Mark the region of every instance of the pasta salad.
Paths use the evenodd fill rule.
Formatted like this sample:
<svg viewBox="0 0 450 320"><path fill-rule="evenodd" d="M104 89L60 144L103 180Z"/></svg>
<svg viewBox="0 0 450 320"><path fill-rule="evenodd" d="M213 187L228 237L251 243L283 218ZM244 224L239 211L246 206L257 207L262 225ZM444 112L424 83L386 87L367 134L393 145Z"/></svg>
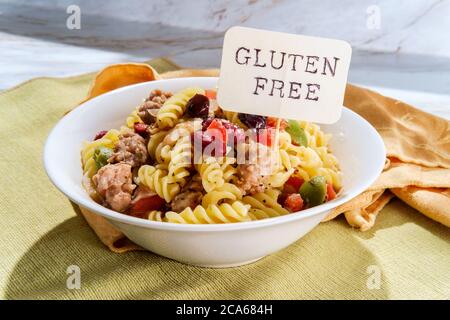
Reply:
<svg viewBox="0 0 450 320"><path fill-rule="evenodd" d="M331 135L323 133L317 124L232 112L221 109L216 100L216 91L190 87L174 93L154 89L146 99L129 114L122 127L99 132L92 141L85 141L81 151L81 158L83 173L83 185L93 199L104 206L121 213L155 221L174 223L203 224L228 223L250 221L276 217L303 210L334 199L342 187L341 176L337 159L331 152L328 145Z"/></svg>

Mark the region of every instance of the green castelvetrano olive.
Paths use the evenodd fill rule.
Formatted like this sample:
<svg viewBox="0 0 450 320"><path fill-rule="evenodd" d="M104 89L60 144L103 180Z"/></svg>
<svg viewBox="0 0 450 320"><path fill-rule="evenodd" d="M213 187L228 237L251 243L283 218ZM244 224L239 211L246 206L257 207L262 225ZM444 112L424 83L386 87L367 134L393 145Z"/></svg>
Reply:
<svg viewBox="0 0 450 320"><path fill-rule="evenodd" d="M325 200L326 194L326 179L322 176L317 176L302 184L299 191L302 198L307 203L309 207L311 207L322 204Z"/></svg>
<svg viewBox="0 0 450 320"><path fill-rule="evenodd" d="M305 132L303 128L301 128L298 122L294 120L288 120L288 126L286 130L290 135L292 139L293 143L297 144L295 145L303 146L307 147L308 143L308 140Z"/></svg>
<svg viewBox="0 0 450 320"><path fill-rule="evenodd" d="M100 146L94 151L94 155L93 155L95 163L96 163L97 169L99 169L104 166L108 164L108 160L111 156L113 154L113 150L110 148Z"/></svg>

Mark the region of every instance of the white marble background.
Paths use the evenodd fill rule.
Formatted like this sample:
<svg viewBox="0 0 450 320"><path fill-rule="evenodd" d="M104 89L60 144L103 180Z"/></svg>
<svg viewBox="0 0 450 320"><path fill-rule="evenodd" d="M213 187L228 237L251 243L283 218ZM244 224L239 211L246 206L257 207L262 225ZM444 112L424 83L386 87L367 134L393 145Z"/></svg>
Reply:
<svg viewBox="0 0 450 320"><path fill-rule="evenodd" d="M215 67L219 65L224 31L232 25L241 25L294 33L343 39L351 43L354 50L349 78L351 82L370 87L413 104L428 111L450 119L450 0L346 0L342 1L284 0L209 1L205 0L187 1L164 0L160 1L129 0L103 1L71 0L37 0L33 1L15 0L0 0L0 90L6 89L30 78L41 76L64 76L97 70L110 63L126 61L143 61L153 57L169 56L181 65L189 67ZM67 7L74 4L79 6L81 13L81 30L70 30L66 27Z"/></svg>

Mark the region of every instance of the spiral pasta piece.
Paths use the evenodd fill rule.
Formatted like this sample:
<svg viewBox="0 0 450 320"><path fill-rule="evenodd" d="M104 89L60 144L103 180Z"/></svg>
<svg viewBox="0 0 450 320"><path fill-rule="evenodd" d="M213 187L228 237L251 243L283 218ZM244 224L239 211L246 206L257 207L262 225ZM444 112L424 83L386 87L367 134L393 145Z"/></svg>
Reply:
<svg viewBox="0 0 450 320"><path fill-rule="evenodd" d="M301 165L302 162L299 156L293 155L284 149L279 149L279 160L281 165L287 170L295 169L296 168Z"/></svg>
<svg viewBox="0 0 450 320"><path fill-rule="evenodd" d="M288 149L292 144L292 139L289 133L288 132L283 130L279 132L279 136L278 140L279 144L279 148L282 149L288 150Z"/></svg>
<svg viewBox="0 0 450 320"><path fill-rule="evenodd" d="M206 192L210 192L218 188L222 187L225 182L223 175L223 172L219 164L217 158L211 157L204 160L201 164L196 164L196 168L199 173L202 180L202 185Z"/></svg>
<svg viewBox="0 0 450 320"><path fill-rule="evenodd" d="M183 90L176 93L166 101L160 109L157 115L157 123L161 129L170 128L174 127L179 121L182 116L186 110L186 105L189 100L196 94L203 94L206 92L200 88L187 88Z"/></svg>
<svg viewBox="0 0 450 320"><path fill-rule="evenodd" d="M192 149L192 145L190 136L185 136L178 140L173 148L170 153L170 161L168 167L168 175L171 182L178 183L181 185L185 185L185 178L190 176L190 174L188 170L191 166Z"/></svg>
<svg viewBox="0 0 450 320"><path fill-rule="evenodd" d="M168 131L160 131L156 133L151 135L147 146L148 152L151 158L154 159L155 159L155 157L156 149L161 142L162 142L166 135L167 135Z"/></svg>
<svg viewBox="0 0 450 320"><path fill-rule="evenodd" d="M275 217L285 215L289 213L289 211L281 206L277 201L279 193L280 192L276 190L272 189L266 191L262 193L258 193L251 196L247 196L243 197L242 202L251 206L249 213L253 219L257 220L267 218Z"/></svg>
<svg viewBox="0 0 450 320"><path fill-rule="evenodd" d="M231 201L241 200L243 195L241 190L235 185L231 183L224 183L221 187L209 192L204 196L202 200L202 204L204 207L208 207L211 205L216 205L222 202L226 201L230 202Z"/></svg>
<svg viewBox="0 0 450 320"><path fill-rule="evenodd" d="M317 147L319 148L315 148L316 153L317 153L322 161L323 165L323 167L327 168L338 169L339 167L338 161L336 157L332 154L330 153L326 147Z"/></svg>
<svg viewBox="0 0 450 320"><path fill-rule="evenodd" d="M153 166L148 165L144 165L139 168L138 173L138 182L143 185L149 188L156 193L167 202L170 202L180 191L180 186L176 183L170 183L169 179L167 175L168 171L161 168L157 168Z"/></svg>
<svg viewBox="0 0 450 320"><path fill-rule="evenodd" d="M331 135L329 134L325 134L320 128L317 124L312 123L303 121L299 121L299 124L301 128L305 131L307 138L309 147L318 147L327 146L330 139L331 139Z"/></svg>
<svg viewBox="0 0 450 320"><path fill-rule="evenodd" d="M295 170L292 168L288 170L281 170L269 176L268 181L268 185L272 188L281 188L286 182L289 178L294 172Z"/></svg>
<svg viewBox="0 0 450 320"><path fill-rule="evenodd" d="M167 212L165 215L164 221L183 224L210 224L229 223L251 221L249 214L249 206L239 201L235 201L232 203L223 203L219 205L210 205L205 209L202 205L198 205L194 210L188 207L179 213L173 212Z"/></svg>
<svg viewBox="0 0 450 320"><path fill-rule="evenodd" d="M126 119L126 126L131 129L134 128L134 124L137 123L143 123L142 119L139 117L137 108L131 112Z"/></svg>
<svg viewBox="0 0 450 320"><path fill-rule="evenodd" d="M315 168L322 167L323 163L320 157L314 149L307 147L300 146L297 155L301 160L301 167L310 168Z"/></svg>
<svg viewBox="0 0 450 320"><path fill-rule="evenodd" d="M148 216L148 220L162 222L164 222L164 214L163 212L154 210L155 211L150 211Z"/></svg>
<svg viewBox="0 0 450 320"><path fill-rule="evenodd" d="M229 182L233 180L234 179L237 172L237 170L233 165L236 163L236 159L231 157L226 157L219 161L221 164L221 169L223 173L223 178L225 182Z"/></svg>
<svg viewBox="0 0 450 320"><path fill-rule="evenodd" d="M96 173L98 169L94 159L94 154L95 150L99 147L105 147L113 149L115 145L119 139L119 130L111 129L101 138L97 140L89 142L84 142L83 147L81 153L82 166L84 174L90 178Z"/></svg>
<svg viewBox="0 0 450 320"><path fill-rule="evenodd" d="M158 144L155 150L155 158L158 163L169 165L171 158L171 147L163 142L162 142Z"/></svg>

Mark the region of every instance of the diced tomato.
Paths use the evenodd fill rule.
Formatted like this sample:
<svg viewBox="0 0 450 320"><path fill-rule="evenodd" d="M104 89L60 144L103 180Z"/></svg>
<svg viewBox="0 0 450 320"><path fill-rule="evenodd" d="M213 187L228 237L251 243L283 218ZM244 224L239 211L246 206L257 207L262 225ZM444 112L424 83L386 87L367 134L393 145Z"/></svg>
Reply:
<svg viewBox="0 0 450 320"><path fill-rule="evenodd" d="M205 96L209 98L210 99L216 99L216 94L217 94L216 90L212 89L208 89L210 90L205 90Z"/></svg>
<svg viewBox="0 0 450 320"><path fill-rule="evenodd" d="M204 156L212 156L216 157L223 156L226 154L226 149L227 145L225 140L221 140L223 139L221 135L216 135L218 134L214 131L217 131L217 129L213 129L202 132L202 147L204 154Z"/></svg>
<svg viewBox="0 0 450 320"><path fill-rule="evenodd" d="M278 118L274 117L267 117L266 122L266 126L269 127L276 128L276 126ZM287 120L281 119L280 124L280 130L285 130L288 124Z"/></svg>
<svg viewBox="0 0 450 320"><path fill-rule="evenodd" d="M327 183L327 201L330 201L336 198L336 193L331 183Z"/></svg>
<svg viewBox="0 0 450 320"><path fill-rule="evenodd" d="M221 133L218 134L217 129L210 129L212 130L200 131L196 131L193 133L191 138L195 148L199 151L205 153L204 156L213 156L217 157L225 155L227 146L225 142Z"/></svg>
<svg viewBox="0 0 450 320"><path fill-rule="evenodd" d="M105 136L107 132L106 130L103 130L99 132L95 135L94 140L94 141L100 139L104 136Z"/></svg>
<svg viewBox="0 0 450 320"><path fill-rule="evenodd" d="M284 203L284 207L290 211L290 212L294 212L299 211L303 208L303 200L300 195L301 194L295 193L288 195Z"/></svg>
<svg viewBox="0 0 450 320"><path fill-rule="evenodd" d="M207 131L209 131L209 133L215 137L217 137L226 143L227 139L227 131L225 127L223 126L222 122L216 119L213 119L210 125L208 126ZM217 132L214 132L214 130L218 130L218 134Z"/></svg>
<svg viewBox="0 0 450 320"><path fill-rule="evenodd" d="M261 129L258 131L257 138L257 142L261 143L268 146L272 146L275 140L275 138L276 130L273 128L264 128L266 129Z"/></svg>
<svg viewBox="0 0 450 320"><path fill-rule="evenodd" d="M304 182L304 181L301 177L295 176L291 176L286 182L284 186L284 192L289 193L298 193L301 186Z"/></svg>
<svg viewBox="0 0 450 320"><path fill-rule="evenodd" d="M148 133L147 132L148 125L143 123L135 123L134 125L134 129L136 133L140 135L144 135Z"/></svg>
<svg viewBox="0 0 450 320"><path fill-rule="evenodd" d="M165 204L165 200L161 198L157 195L154 195L149 197L143 198L139 200L132 205L130 209L130 214L133 215L137 215L147 213L150 211L159 209Z"/></svg>

